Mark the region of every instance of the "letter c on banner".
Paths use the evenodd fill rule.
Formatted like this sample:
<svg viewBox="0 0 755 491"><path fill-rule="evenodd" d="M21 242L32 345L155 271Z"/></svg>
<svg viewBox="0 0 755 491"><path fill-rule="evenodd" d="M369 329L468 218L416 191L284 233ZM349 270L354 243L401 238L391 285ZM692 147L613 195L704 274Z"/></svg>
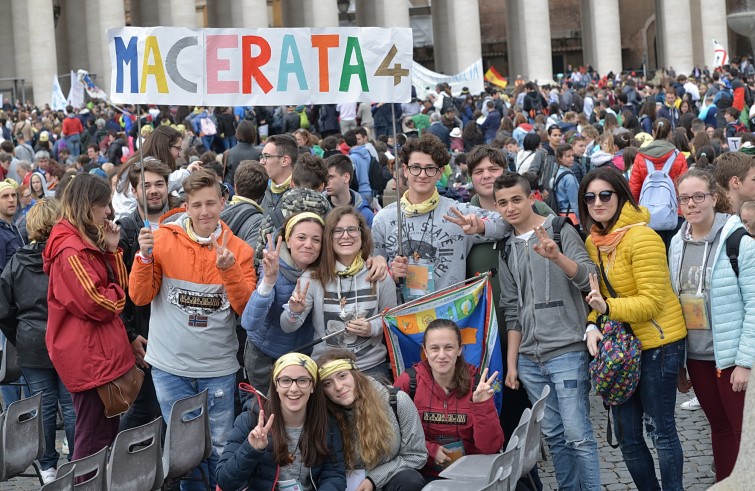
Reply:
<svg viewBox="0 0 755 491"><path fill-rule="evenodd" d="M181 51L185 48L198 45L198 36L189 36L179 40L172 46L167 55L166 61L168 77L179 87L187 92L196 93L198 88L197 84L186 79L181 75L178 69L177 59Z"/></svg>

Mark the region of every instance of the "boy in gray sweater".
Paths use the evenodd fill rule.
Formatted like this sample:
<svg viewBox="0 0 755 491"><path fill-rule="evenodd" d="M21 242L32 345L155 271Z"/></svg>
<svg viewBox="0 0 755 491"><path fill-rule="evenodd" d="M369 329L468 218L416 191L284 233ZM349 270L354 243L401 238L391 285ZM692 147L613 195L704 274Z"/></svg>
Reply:
<svg viewBox="0 0 755 491"><path fill-rule="evenodd" d="M550 387L542 428L553 458L559 489L600 490L599 460L589 415L589 399L590 383L588 377L589 354L583 339L587 313L581 290L589 290L589 275L597 272L595 264L590 260L583 242L574 228L565 223L560 231L560 244L554 240L554 216L543 217L533 212L528 180L515 173L505 173L493 184L497 210L510 225L500 245L499 276L501 287L501 305L505 313L508 340L506 385L516 390L521 380L533 404L540 396L545 385Z"/></svg>

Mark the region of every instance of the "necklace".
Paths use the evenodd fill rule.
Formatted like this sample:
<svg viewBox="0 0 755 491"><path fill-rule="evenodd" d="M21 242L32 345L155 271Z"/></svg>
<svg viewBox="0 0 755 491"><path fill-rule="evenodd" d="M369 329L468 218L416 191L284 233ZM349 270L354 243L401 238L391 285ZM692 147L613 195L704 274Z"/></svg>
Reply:
<svg viewBox="0 0 755 491"><path fill-rule="evenodd" d="M431 238L434 230L434 224L433 220L434 214L434 210L429 213L429 214L424 224L422 234L419 241L411 238L405 220L402 224L403 230L408 242L410 256L413 258L415 263L418 263L421 257L420 248L424 241L425 235L429 229Z"/></svg>
<svg viewBox="0 0 755 491"><path fill-rule="evenodd" d="M337 276L337 292L339 299L340 310L339 317L345 321L348 315L345 309L348 301L348 297L342 292L341 284L342 278L341 276ZM355 275L352 279L352 290L355 304L354 307L354 317L356 317L358 310L358 298L356 290L356 278Z"/></svg>

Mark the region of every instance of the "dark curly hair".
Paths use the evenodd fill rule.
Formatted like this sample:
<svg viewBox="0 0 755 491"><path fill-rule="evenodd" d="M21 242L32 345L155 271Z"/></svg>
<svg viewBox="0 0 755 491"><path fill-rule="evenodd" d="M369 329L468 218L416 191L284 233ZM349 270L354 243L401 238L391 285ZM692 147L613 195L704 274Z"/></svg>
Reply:
<svg viewBox="0 0 755 491"><path fill-rule="evenodd" d="M439 138L431 134L425 134L417 139L409 139L400 150L400 160L404 165L408 165L410 156L414 152L424 153L430 155L433 161L438 167L443 168L450 160L450 155L445 145Z"/></svg>

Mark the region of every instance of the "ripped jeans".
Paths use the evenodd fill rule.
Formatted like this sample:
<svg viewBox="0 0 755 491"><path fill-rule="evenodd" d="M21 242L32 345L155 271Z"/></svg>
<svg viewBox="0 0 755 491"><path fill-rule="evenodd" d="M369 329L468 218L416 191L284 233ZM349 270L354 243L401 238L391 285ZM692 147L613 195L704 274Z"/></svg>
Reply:
<svg viewBox="0 0 755 491"><path fill-rule="evenodd" d="M641 357L641 368L639 385L630 399L624 404L612 407L615 423L614 434L619 442L624 460L638 490L643 491L660 490L654 467L653 457L645 441L644 432L646 430L655 447L659 459L662 487L664 491L683 490L683 454L675 423L675 410L679 369L685 359L685 339L656 348L643 350Z"/></svg>
<svg viewBox="0 0 755 491"><path fill-rule="evenodd" d="M588 376L589 353L585 350L565 353L547 361L539 363L524 355L520 355L518 361L518 376L526 390L530 401L534 404L541 395L544 385L550 385L550 393L546 401L546 406L541 429L552 456L559 490L600 490L600 465L591 422L589 417L590 407L589 395L590 387Z"/></svg>
<svg viewBox="0 0 755 491"><path fill-rule="evenodd" d="M152 378L164 421L169 424L170 412L173 405L177 400L198 394L208 388L208 414L213 451L209 457L200 464L209 480L212 489L216 488L215 473L216 465L228 439L234 420L234 408L235 372L226 376L207 378L192 378L173 375L152 366ZM199 482L181 481L181 491L197 489L206 490L205 486ZM199 477L198 469L194 469L194 476Z"/></svg>

